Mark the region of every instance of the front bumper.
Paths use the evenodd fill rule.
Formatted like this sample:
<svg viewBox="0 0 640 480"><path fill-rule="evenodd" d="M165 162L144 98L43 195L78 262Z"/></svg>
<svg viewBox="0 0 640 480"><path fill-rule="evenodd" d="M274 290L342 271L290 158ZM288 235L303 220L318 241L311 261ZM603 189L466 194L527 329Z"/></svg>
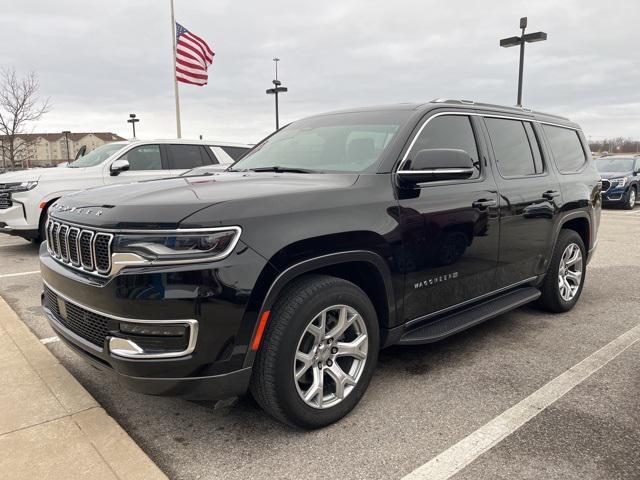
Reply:
<svg viewBox="0 0 640 480"><path fill-rule="evenodd" d="M26 238L33 238L37 236L38 230L37 226L30 225L27 221L24 205L14 199L11 206L7 208L0 208L0 233L4 233L13 235L22 236Z"/></svg>
<svg viewBox="0 0 640 480"><path fill-rule="evenodd" d="M629 189L629 185L623 187L619 187L611 188L605 192L602 193L603 204L612 204L624 202Z"/></svg>
<svg viewBox="0 0 640 480"><path fill-rule="evenodd" d="M240 243L227 260L200 265L153 267L124 269L112 278L99 278L67 267L51 257L44 244L40 251L41 270L46 292L53 292L65 303L59 311L60 299L52 308L50 296L43 294L43 308L52 327L65 343L96 367L115 376L120 384L132 390L155 395L177 395L198 399L218 399L241 394L247 390L252 368L244 364L257 315L248 305L252 287L266 262L252 250ZM138 337L122 332L122 323L152 325L163 322L173 324L195 322L197 335L191 348L176 356L148 358L133 356L128 358L113 351L112 338L129 338L137 342ZM166 345L160 342L154 351L159 352ZM101 329L94 327L99 320L103 322Z"/></svg>

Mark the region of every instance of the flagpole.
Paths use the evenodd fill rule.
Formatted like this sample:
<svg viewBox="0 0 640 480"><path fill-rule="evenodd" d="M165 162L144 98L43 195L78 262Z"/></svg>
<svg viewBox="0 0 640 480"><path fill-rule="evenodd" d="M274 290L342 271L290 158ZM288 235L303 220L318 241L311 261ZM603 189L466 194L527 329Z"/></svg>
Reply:
<svg viewBox="0 0 640 480"><path fill-rule="evenodd" d="M171 21L173 37L173 73L174 85L175 97L176 119L177 138L181 138L181 123L180 116L179 93L179 88L176 73L176 25L174 13L174 4L173 0L170 0L171 8Z"/></svg>

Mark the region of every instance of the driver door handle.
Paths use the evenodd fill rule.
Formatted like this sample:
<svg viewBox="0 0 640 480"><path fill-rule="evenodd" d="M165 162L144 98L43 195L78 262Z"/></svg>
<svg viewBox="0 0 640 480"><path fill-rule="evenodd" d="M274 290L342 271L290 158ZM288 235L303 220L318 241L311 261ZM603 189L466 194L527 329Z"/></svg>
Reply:
<svg viewBox="0 0 640 480"><path fill-rule="evenodd" d="M474 208L481 209L485 209L489 207L493 207L497 205L497 201L494 199L481 199L472 203L472 207Z"/></svg>

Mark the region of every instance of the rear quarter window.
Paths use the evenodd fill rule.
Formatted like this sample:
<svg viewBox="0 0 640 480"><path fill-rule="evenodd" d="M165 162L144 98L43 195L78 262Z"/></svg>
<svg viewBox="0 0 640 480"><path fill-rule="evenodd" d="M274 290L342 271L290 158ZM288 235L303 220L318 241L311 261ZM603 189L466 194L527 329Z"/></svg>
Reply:
<svg viewBox="0 0 640 480"><path fill-rule="evenodd" d="M587 158L578 134L575 130L543 124L542 126L549 143L550 149L557 167L561 173L572 173L580 171L585 163Z"/></svg>

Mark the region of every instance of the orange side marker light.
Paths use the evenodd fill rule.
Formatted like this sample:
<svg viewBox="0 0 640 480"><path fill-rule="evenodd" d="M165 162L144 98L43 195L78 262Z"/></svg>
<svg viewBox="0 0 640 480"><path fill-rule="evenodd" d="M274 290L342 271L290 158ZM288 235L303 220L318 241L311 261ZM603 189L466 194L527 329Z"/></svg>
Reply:
<svg viewBox="0 0 640 480"><path fill-rule="evenodd" d="M251 349L255 351L259 348L261 341L266 325L268 319L270 314L269 310L264 311L260 318L258 326L254 337L251 345Z"/></svg>

